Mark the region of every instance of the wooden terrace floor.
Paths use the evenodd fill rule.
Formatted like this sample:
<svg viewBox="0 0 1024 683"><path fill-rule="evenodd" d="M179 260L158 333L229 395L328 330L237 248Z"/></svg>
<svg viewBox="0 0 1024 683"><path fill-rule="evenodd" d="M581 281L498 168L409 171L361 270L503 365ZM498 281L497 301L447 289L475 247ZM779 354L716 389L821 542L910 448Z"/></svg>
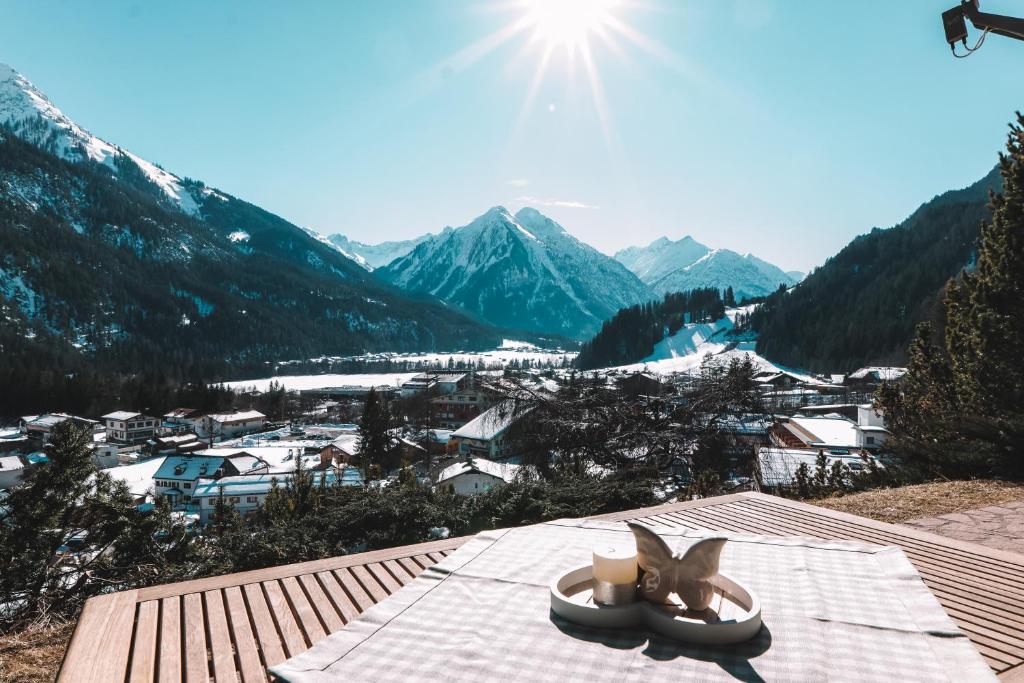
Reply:
<svg viewBox="0 0 1024 683"><path fill-rule="evenodd" d="M83 610L57 679L62 682L241 681L245 683L267 681L265 669L303 651L400 588L467 540L459 538L110 594L91 599ZM969 637L1001 680L1024 683L1024 556L948 539L911 528L883 523L762 494L744 493L600 516L606 520L640 520L656 525L760 534L855 540L901 547L951 617Z"/></svg>

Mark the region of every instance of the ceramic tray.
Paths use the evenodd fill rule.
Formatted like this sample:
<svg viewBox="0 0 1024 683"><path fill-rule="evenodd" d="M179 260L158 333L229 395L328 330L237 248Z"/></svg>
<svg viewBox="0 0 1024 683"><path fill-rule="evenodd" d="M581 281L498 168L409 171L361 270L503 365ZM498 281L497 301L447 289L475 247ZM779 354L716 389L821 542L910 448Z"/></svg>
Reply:
<svg viewBox="0 0 1024 683"><path fill-rule="evenodd" d="M687 611L681 604L657 605L638 597L635 602L620 606L599 605L592 600L592 566L588 564L565 573L554 580L550 587L551 608L555 613L568 620L582 625L603 628L645 628L680 641L710 644L724 644L741 642L754 636L761 628L761 609L758 597L728 577L720 574L711 580L715 587L715 596L710 607L702 612Z"/></svg>

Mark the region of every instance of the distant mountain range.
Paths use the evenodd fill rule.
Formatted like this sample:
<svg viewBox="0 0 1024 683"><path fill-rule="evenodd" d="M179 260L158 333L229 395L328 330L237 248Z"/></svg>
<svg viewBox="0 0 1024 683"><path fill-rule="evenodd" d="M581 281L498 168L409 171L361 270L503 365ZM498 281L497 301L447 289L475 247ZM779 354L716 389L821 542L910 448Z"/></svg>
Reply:
<svg viewBox="0 0 1024 683"><path fill-rule="evenodd" d="M773 265L750 254L742 255L728 249L712 249L687 236L675 242L663 237L644 247L630 247L616 253L615 257L635 274L657 294L691 290L700 287L733 288L737 300L762 296L774 291L781 285L792 285L800 281L804 274L797 272L788 273Z"/></svg>
<svg viewBox="0 0 1024 683"><path fill-rule="evenodd" d="M591 335L619 308L655 298L653 292L623 265L569 234L562 226L532 208L524 208L514 215L502 207L494 207L467 225L430 236L406 254L374 273L404 290L434 295L497 326L561 334L579 338Z"/></svg>
<svg viewBox="0 0 1024 683"><path fill-rule="evenodd" d="M153 367L157 356L163 372L178 373L199 367L210 378L225 368L282 359L381 350L492 348L502 339L502 332L429 296L399 292L341 255L335 245L249 203L196 181L177 176L93 135L63 114L43 93L10 67L0 64L0 369L42 364L57 374L87 354L90 368L106 362L127 371Z"/></svg>
<svg viewBox="0 0 1024 683"><path fill-rule="evenodd" d="M413 239L398 241L387 241L372 245L352 240L341 234L333 234L326 237L338 250L364 268L371 271L384 266L412 251L415 247L434 236L429 233Z"/></svg>

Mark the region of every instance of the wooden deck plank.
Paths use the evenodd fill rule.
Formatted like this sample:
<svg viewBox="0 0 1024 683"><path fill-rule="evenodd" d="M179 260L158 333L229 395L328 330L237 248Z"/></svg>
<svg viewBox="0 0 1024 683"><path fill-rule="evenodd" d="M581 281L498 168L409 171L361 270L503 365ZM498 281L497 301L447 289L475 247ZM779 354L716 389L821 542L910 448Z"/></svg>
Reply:
<svg viewBox="0 0 1024 683"><path fill-rule="evenodd" d="M366 570L382 585L389 595L393 594L402 588L402 584L397 581L383 564L379 563L373 563L365 565Z"/></svg>
<svg viewBox="0 0 1024 683"><path fill-rule="evenodd" d="M321 586L315 574L306 574L298 577L298 580L306 594L312 606L315 610L324 626L326 633L331 633L343 627L344 623L338 611Z"/></svg>
<svg viewBox="0 0 1024 683"><path fill-rule="evenodd" d="M250 623L250 619L242 592L238 586L232 586L224 589L224 596L227 607L227 614L233 639L235 643L240 676L242 683L264 683L266 679L260 658L256 640Z"/></svg>
<svg viewBox="0 0 1024 683"><path fill-rule="evenodd" d="M888 536L899 539L897 545L913 547L923 543L927 547L934 547L941 552L964 562L971 562L980 569L1004 571L1024 581L1024 556L1010 552L940 536L907 526L889 524L832 510L772 496L749 497L751 494L743 494L758 508L775 514L802 513L806 516L813 515L823 530L855 528L864 533L885 532Z"/></svg>
<svg viewBox="0 0 1024 683"><path fill-rule="evenodd" d="M124 680L131 650L138 591L130 590L94 597L87 602L77 624L58 675L58 682L94 681L98 683Z"/></svg>
<svg viewBox="0 0 1024 683"><path fill-rule="evenodd" d="M348 593L352 598L361 613L377 602L363 589L363 588L351 570L351 568L342 568L333 572Z"/></svg>
<svg viewBox="0 0 1024 683"><path fill-rule="evenodd" d="M400 574L397 568L393 570L396 574L403 585L415 578L422 571L418 565L410 558L398 558L396 561L387 561L392 563L402 570Z"/></svg>
<svg viewBox="0 0 1024 683"><path fill-rule="evenodd" d="M187 683L205 683L209 681L209 652L207 648L206 631L207 622L204 613L202 595L197 593L191 593L183 596L185 679Z"/></svg>
<svg viewBox="0 0 1024 683"><path fill-rule="evenodd" d="M303 632L299 626L281 586L277 580L262 582L263 589L267 600L267 606L274 619L284 647L289 658L308 649L308 645L304 639Z"/></svg>
<svg viewBox="0 0 1024 683"><path fill-rule="evenodd" d="M236 670L234 656L234 649L226 615L222 590L205 591L202 595L207 617L207 625L209 633L209 645L213 668L214 679L219 682L226 681L233 683L236 679Z"/></svg>
<svg viewBox="0 0 1024 683"><path fill-rule="evenodd" d="M284 651L284 644L268 605L260 583L243 585L242 591L246 601L247 609L252 621L258 645L263 657L263 664L267 667L273 666L286 660L287 656Z"/></svg>
<svg viewBox="0 0 1024 683"><path fill-rule="evenodd" d="M326 632L317 612L311 604L295 577L284 577L280 582L302 629L309 644L317 642L326 636Z"/></svg>
<svg viewBox="0 0 1024 683"><path fill-rule="evenodd" d="M373 603L379 602L389 596L381 584L372 576L365 566L353 566L348 568L367 594L371 596Z"/></svg>
<svg viewBox="0 0 1024 683"><path fill-rule="evenodd" d="M137 616L132 645L131 665L129 676L129 683L150 683L155 679L157 655L157 644L159 621L159 603L155 601L147 601L138 604Z"/></svg>
<svg viewBox="0 0 1024 683"><path fill-rule="evenodd" d="M160 600L160 615L158 677L159 683L181 683L183 671L182 672L183 659L180 615L181 607L181 597L176 595Z"/></svg>
<svg viewBox="0 0 1024 683"><path fill-rule="evenodd" d="M201 592L236 585L244 585L321 571L330 570L416 554L435 553L445 550L450 551L458 548L472 537L457 537L435 541L349 555L343 555L325 559L248 571L170 584L164 584L138 589L138 597L140 601L180 595L191 592Z"/></svg>
<svg viewBox="0 0 1024 683"><path fill-rule="evenodd" d="M318 579L325 592L328 596L341 616L342 619L346 624L356 618L361 611L358 606L347 593L335 574L336 573L326 571L320 572L315 575Z"/></svg>

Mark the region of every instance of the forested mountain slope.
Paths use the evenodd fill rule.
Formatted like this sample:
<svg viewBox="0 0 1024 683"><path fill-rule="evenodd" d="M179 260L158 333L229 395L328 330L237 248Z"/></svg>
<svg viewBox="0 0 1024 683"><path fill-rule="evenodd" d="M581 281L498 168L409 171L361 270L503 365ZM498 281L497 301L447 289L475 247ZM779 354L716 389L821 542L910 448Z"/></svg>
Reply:
<svg viewBox="0 0 1024 683"><path fill-rule="evenodd" d="M890 229L875 229L853 241L786 294L773 294L751 320L759 335L757 352L780 363L823 372L848 371L867 364L902 364L905 360L905 352L918 322L930 318L947 281L973 262L980 223L989 216L987 205L989 189L999 189L1001 180L995 169L983 179L964 189L947 192L922 205L907 220Z"/></svg>

